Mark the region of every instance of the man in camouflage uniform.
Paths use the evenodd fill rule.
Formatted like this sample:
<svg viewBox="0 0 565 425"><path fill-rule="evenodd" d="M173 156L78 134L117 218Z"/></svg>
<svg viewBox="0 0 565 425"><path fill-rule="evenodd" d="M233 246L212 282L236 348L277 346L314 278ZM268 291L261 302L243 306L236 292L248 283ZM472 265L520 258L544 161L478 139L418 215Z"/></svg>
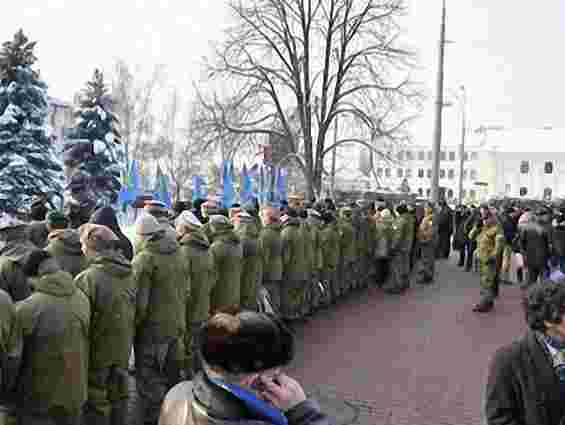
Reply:
<svg viewBox="0 0 565 425"><path fill-rule="evenodd" d="M16 320L16 313L14 304L8 293L0 289L0 419L3 414L7 416L10 412L10 406L9 399L11 394L14 389L14 385L18 374L18 369L21 353L18 353L18 349L21 348L20 343L21 342L17 331Z"/></svg>
<svg viewBox="0 0 565 425"><path fill-rule="evenodd" d="M280 313L281 303L280 294L283 268L282 263L282 243L280 234L281 230L280 226L278 213L274 207L267 206L262 209L262 217L263 227L260 234L260 243L262 250L262 279L263 287L269 291L274 309Z"/></svg>
<svg viewBox="0 0 565 425"><path fill-rule="evenodd" d="M301 316L304 317L308 315L312 312L312 301L314 280L313 279L313 270L315 258L314 257L314 244L312 230L308 221L308 214L306 209L302 208L298 210L301 233L305 248L304 249L305 254L304 258L306 267L305 272L305 283L306 287L305 289L304 300L301 311Z"/></svg>
<svg viewBox="0 0 565 425"><path fill-rule="evenodd" d="M46 221L46 217L48 210L45 204L45 199L41 197L34 197L32 200L29 216L32 221L29 223L27 228L28 238L31 242L39 248L42 249L47 245L47 239L49 232Z"/></svg>
<svg viewBox="0 0 565 425"><path fill-rule="evenodd" d="M389 277L390 273L390 252L394 235L393 220L390 210L380 206L377 215L375 225L375 246L374 250L375 266L375 282L378 287L382 287Z"/></svg>
<svg viewBox="0 0 565 425"><path fill-rule="evenodd" d="M322 266L323 271L322 276L324 283L330 290L330 297L331 303L335 304L342 293L342 288L339 281L338 270L341 255L340 248L340 236L337 227L335 218L332 212L326 211L322 216L324 223L320 233L320 241L322 257L323 261Z"/></svg>
<svg viewBox="0 0 565 425"><path fill-rule="evenodd" d="M134 349L136 360L136 388L140 399L138 405L138 420L148 425L157 425L161 404L167 391L179 382L184 375L184 341L186 329L186 307L190 302L190 270L175 238L171 239L168 233L152 215L144 214L136 221L136 236L139 249L132 262L137 287L136 330Z"/></svg>
<svg viewBox="0 0 565 425"><path fill-rule="evenodd" d="M193 213L188 211L183 211L176 221L176 227L181 250L190 271L191 291L190 302L186 310L187 329L185 340L185 372L189 378L203 368L198 354L199 340L199 332L202 325L210 316L210 297L215 284L215 277L213 259L209 251L210 244L202 229L203 225Z"/></svg>
<svg viewBox="0 0 565 425"><path fill-rule="evenodd" d="M340 238L340 251L341 255L340 260L339 278L341 289L340 291L342 295L347 294L354 286L354 282L355 278L354 273L354 264L357 258L355 235L355 229L353 225L352 207L343 207L340 211L340 218L337 226Z"/></svg>
<svg viewBox="0 0 565 425"><path fill-rule="evenodd" d="M135 322L136 296L135 280L130 262L115 247L119 238L108 227L89 223L84 225L79 229L82 249L89 261L88 268L75 278L75 285L86 295L90 302L92 317L90 329L90 352L88 398L84 411L84 425L119 425L125 423L127 416L128 384L128 362L134 336Z"/></svg>
<svg viewBox="0 0 565 425"><path fill-rule="evenodd" d="M435 273L435 258L437 234L434 233L435 228L433 223L434 219L434 211L432 205L427 205L425 208L424 217L418 229L417 236L419 248L421 252L421 256L419 261L417 264L417 283L422 284L428 284L433 282Z"/></svg>
<svg viewBox="0 0 565 425"><path fill-rule="evenodd" d="M412 245L413 233L413 223L411 219L406 205L402 204L396 208L398 216L395 220L393 225L394 233L391 251L392 253L390 267L391 265L391 277L383 287L386 292L392 294L400 294L409 288L410 284L410 272L409 268L410 254L410 250Z"/></svg>
<svg viewBox="0 0 565 425"><path fill-rule="evenodd" d="M358 263L359 264L357 277L359 288L367 288L369 283L369 273L370 275L369 261L372 256L372 245L370 227L370 218L368 212L368 207L365 206L359 210L358 245L357 244L359 258Z"/></svg>
<svg viewBox="0 0 565 425"><path fill-rule="evenodd" d="M320 212L315 209L309 209L307 222L310 230L312 245L312 269L311 269L313 285L311 303L312 310L316 310L324 300L322 298L328 299L330 289L329 286L322 283L323 264L322 251L321 234L323 226L323 221Z"/></svg>
<svg viewBox="0 0 565 425"><path fill-rule="evenodd" d="M305 255L305 245L299 219L295 210L289 209L288 214L281 217L281 223L283 226L281 233L283 268L283 278L281 286L281 312L282 318L289 321L302 318L302 309L306 288L306 277L307 259Z"/></svg>
<svg viewBox="0 0 565 425"><path fill-rule="evenodd" d="M15 303L26 298L30 295L32 290L27 279L22 272L22 262L26 255L38 248L29 241L25 223L7 214L0 213L0 288L7 292Z"/></svg>
<svg viewBox="0 0 565 425"><path fill-rule="evenodd" d="M246 212L240 212L233 217L232 221L235 226L235 230L242 243L243 255L241 278L241 307L246 310L257 311L257 306L258 285L260 284L262 260L261 249L259 242L259 230L255 220L251 215Z"/></svg>
<svg viewBox="0 0 565 425"><path fill-rule="evenodd" d="M81 245L79 235L76 230L68 228L68 220L60 211L51 211L47 217L47 227L49 232L48 239L48 244L45 250L49 252L58 262L62 270L69 272L74 278L86 268L86 259L81 249Z"/></svg>
<svg viewBox="0 0 565 425"><path fill-rule="evenodd" d="M504 247L504 236L502 230L497 222L495 212L486 205L481 208L481 215L482 221L473 228L470 235L470 239L477 238L477 245L479 264L481 295L481 300L472 310L476 312L487 312L493 309L495 299L498 295L497 274L497 259L502 255L502 251Z"/></svg>

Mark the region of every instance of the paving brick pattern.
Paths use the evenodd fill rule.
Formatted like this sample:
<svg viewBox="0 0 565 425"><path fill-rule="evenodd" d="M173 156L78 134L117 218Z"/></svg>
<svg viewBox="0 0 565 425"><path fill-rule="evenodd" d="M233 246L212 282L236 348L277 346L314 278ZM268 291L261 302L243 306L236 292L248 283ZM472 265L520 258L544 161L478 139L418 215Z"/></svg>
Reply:
<svg viewBox="0 0 565 425"><path fill-rule="evenodd" d="M489 359L498 347L518 337L525 329L520 303L519 288L503 286L495 310L489 314L479 315L471 310L478 297L478 275L463 272L449 261L438 262L438 282L428 287L415 286L403 296L387 296L376 288L357 294L331 310L318 315L306 325L296 330L300 341L296 360L288 372L300 380L309 392L332 394L321 401L322 406L335 400L355 409L356 417L342 416L335 421L340 424L397 425L468 425L481 424L481 407L483 391Z"/></svg>

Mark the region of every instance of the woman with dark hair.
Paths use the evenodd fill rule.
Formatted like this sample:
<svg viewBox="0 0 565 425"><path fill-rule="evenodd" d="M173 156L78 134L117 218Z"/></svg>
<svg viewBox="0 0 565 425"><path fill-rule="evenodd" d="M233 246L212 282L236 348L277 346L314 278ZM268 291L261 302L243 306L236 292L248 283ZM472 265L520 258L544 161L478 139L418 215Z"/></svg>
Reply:
<svg viewBox="0 0 565 425"><path fill-rule="evenodd" d="M565 285L550 282L543 282L532 286L523 300L526 321L529 329L523 338L498 350L491 361L486 390L485 414L488 425L516 424L525 425L555 425L565 423Z"/></svg>

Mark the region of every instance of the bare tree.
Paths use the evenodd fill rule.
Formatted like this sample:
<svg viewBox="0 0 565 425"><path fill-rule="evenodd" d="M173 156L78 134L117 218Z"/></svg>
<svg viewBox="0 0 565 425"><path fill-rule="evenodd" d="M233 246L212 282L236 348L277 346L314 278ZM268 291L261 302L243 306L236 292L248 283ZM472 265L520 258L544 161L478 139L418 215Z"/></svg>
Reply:
<svg viewBox="0 0 565 425"><path fill-rule="evenodd" d="M150 159L151 153L155 139L155 132L156 118L154 114L154 100L157 90L162 86L164 67L160 65L155 66L151 76L147 81L141 81L133 74L128 64L122 60L118 60L115 65L114 75L112 88L113 96L116 100L116 112L120 119L122 140L124 147L127 165L134 158L142 161Z"/></svg>
<svg viewBox="0 0 565 425"><path fill-rule="evenodd" d="M310 196L320 191L326 156L336 147L346 143L360 144L381 155L374 141L383 138L398 141L407 140L407 125L414 116L420 92L410 79L410 71L414 68L413 55L399 46L397 21L404 11L403 0L227 0L236 22L226 33L226 40L216 48L215 59L207 64L211 85L231 82L233 95L226 104L217 104L218 94L211 94L205 105L212 103L219 113L214 117L219 130L246 137L274 137L285 144L304 174ZM338 116L351 130L330 144L326 140L333 121ZM296 116L296 126L291 123Z"/></svg>

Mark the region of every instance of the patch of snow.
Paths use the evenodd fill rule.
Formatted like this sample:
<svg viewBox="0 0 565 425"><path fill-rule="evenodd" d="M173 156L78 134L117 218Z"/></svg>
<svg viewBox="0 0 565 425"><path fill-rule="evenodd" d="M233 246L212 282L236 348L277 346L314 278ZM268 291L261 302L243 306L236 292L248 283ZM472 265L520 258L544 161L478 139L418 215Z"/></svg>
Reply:
<svg viewBox="0 0 565 425"><path fill-rule="evenodd" d="M93 143L93 148L95 156L96 155L102 154L106 149L106 144L103 142L99 140L95 140Z"/></svg>

